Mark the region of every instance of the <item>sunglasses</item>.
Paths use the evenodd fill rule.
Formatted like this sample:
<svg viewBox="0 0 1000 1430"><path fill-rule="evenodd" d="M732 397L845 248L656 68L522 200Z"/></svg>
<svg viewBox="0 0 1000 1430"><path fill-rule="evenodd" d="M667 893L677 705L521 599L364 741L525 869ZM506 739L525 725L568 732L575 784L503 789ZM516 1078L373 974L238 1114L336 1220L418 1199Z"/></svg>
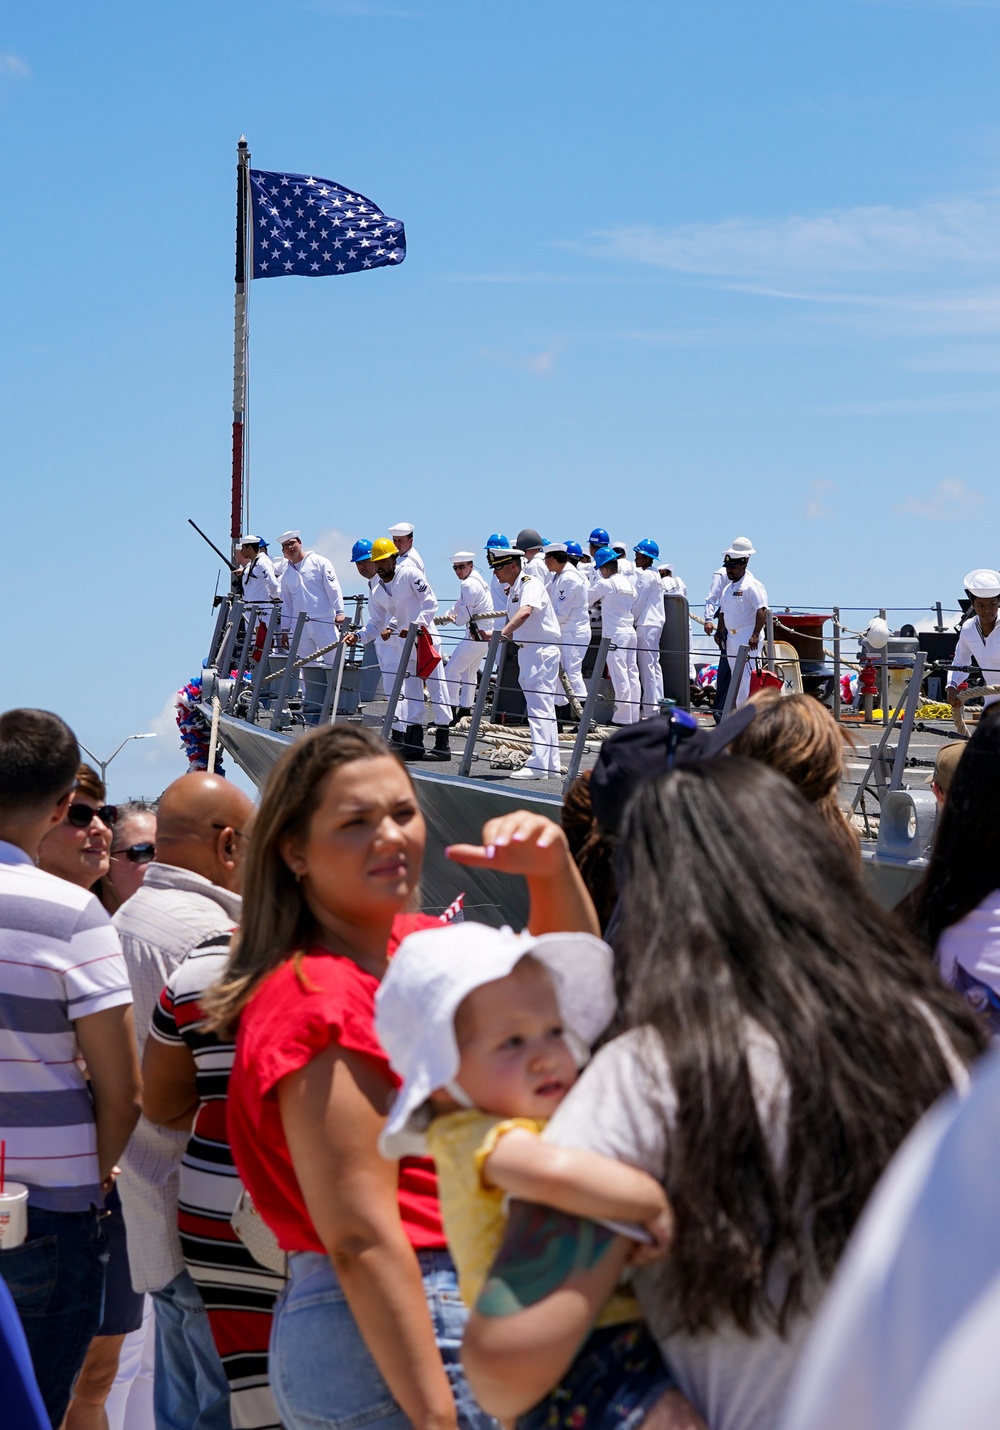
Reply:
<svg viewBox="0 0 1000 1430"><path fill-rule="evenodd" d="M155 858L155 844L151 842L142 842L130 846L111 851L111 858L117 858L124 856L130 863L141 864L147 864Z"/></svg>
<svg viewBox="0 0 1000 1430"><path fill-rule="evenodd" d="M78 800L69 805L66 814L67 822L75 828L82 829L87 828L95 817L111 829L117 821L118 811L117 806L107 805L96 808Z"/></svg>

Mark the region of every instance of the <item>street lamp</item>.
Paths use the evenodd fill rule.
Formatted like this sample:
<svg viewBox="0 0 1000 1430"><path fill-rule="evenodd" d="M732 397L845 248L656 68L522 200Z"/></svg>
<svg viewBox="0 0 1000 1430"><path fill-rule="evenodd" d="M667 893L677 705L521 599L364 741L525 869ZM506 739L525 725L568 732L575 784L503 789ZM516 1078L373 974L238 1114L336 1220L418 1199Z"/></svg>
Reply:
<svg viewBox="0 0 1000 1430"><path fill-rule="evenodd" d="M106 771L109 765L129 741L147 738L157 738L157 732L144 732L130 735L124 739L107 760L101 760L79 741L80 747L100 768L101 783L106 786Z"/></svg>

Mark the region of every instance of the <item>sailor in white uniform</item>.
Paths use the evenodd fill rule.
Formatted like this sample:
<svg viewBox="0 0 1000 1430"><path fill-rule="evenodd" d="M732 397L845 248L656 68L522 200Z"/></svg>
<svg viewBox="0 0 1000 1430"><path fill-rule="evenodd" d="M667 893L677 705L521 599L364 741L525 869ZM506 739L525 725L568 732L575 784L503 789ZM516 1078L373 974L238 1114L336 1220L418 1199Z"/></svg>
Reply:
<svg viewBox="0 0 1000 1430"><path fill-rule="evenodd" d="M282 642L285 646L300 613L305 612L307 618L298 651L298 659L306 658L337 640L338 628L345 620L342 592L333 564L326 558L316 552L304 550L299 530L284 532L281 538L281 549L288 563L280 579L280 591L282 606ZM335 653L331 648L321 658L323 664L332 665Z"/></svg>
<svg viewBox="0 0 1000 1430"><path fill-rule="evenodd" d="M376 565L371 555L373 544L369 538L359 538L354 544L351 555L359 575L367 582L369 590L366 624L357 631L351 633L344 639L347 645L373 645L381 671L381 686L386 698L390 695L394 676L398 667L398 644L390 640L395 621L388 598L376 572ZM402 744L405 726L398 711L397 718L393 723L390 740L394 744Z"/></svg>
<svg viewBox="0 0 1000 1430"><path fill-rule="evenodd" d="M560 653L561 665L573 694L582 702L586 697L587 689L582 673L582 665L591 640L591 631L588 600L589 580L569 561L566 543L551 543L544 548L545 565L549 574L547 588L561 630ZM565 708L560 700L560 708Z"/></svg>
<svg viewBox="0 0 1000 1430"><path fill-rule="evenodd" d="M636 572L635 579L637 595L632 609L636 628L637 643L636 652L641 694L641 717L648 718L659 714L664 692L660 651L661 639L665 618L663 584L655 564L659 557L659 545L650 538L644 538L634 546Z"/></svg>
<svg viewBox="0 0 1000 1430"><path fill-rule="evenodd" d="M484 658L488 637L478 624L477 617L499 608L493 605L490 590L483 576L474 566L474 552L458 551L452 558L453 569L460 582L459 596L454 605L438 622L458 624L466 628L466 633L453 650L447 662L445 673L449 702L455 710L452 724L471 712L476 692L476 677Z"/></svg>
<svg viewBox="0 0 1000 1430"><path fill-rule="evenodd" d="M389 534L399 553L399 565L413 564L422 574L426 574L424 562L414 545L414 527L412 523L402 522L390 527Z"/></svg>
<svg viewBox="0 0 1000 1430"><path fill-rule="evenodd" d="M439 662L431 673L422 678L417 673L418 653L416 642L411 651L401 695L402 718L405 722L404 757L407 761L424 759L426 753L433 759L446 760L450 759L449 730L453 715L443 674L443 661ZM396 624L389 639L396 650L396 666L402 651L402 644L412 626L425 627L432 642L437 647L433 623L437 610L437 599L425 577L412 562L399 561L397 549L392 541L381 538L373 544L372 556ZM425 753L423 719L424 709L423 688L425 683L430 697L435 727L435 747Z"/></svg>
<svg viewBox="0 0 1000 1430"><path fill-rule="evenodd" d="M632 612L636 596L629 578L618 572L618 557L610 545L595 551L593 562L599 573L590 588L589 599L591 605L601 602L602 636L610 638L613 644L608 654L607 663L615 695L612 723L619 726L634 723L640 718L641 698L636 653L637 637Z"/></svg>
<svg viewBox="0 0 1000 1430"><path fill-rule="evenodd" d="M537 780L561 774L555 706L559 667L561 630L544 583L533 573L522 570L523 552L516 548L488 551L488 561L507 591L507 620L503 628L503 638L517 640L519 681L525 701L532 752L525 765L510 776L516 780Z"/></svg>
<svg viewBox="0 0 1000 1430"><path fill-rule="evenodd" d="M682 579L675 574L671 563L662 563L658 569L663 587L664 594L680 595L686 598L688 593L688 588Z"/></svg>
<svg viewBox="0 0 1000 1430"><path fill-rule="evenodd" d="M748 570L749 557L756 553L747 537L738 537L725 554L724 561L728 580L721 594L719 608L720 626L724 626L726 642L726 653L732 668L740 647L745 645L752 651L756 651L766 622L768 599L766 589ZM747 660L732 709L741 707L748 700L751 672L751 661Z"/></svg>
<svg viewBox="0 0 1000 1430"><path fill-rule="evenodd" d="M273 565L261 549L261 538L248 532L240 538L237 560L241 568L240 579L242 597L249 627L252 632L258 650L262 649L267 624L274 606L280 602L279 584L274 572Z"/></svg>
<svg viewBox="0 0 1000 1430"><path fill-rule="evenodd" d="M622 541L614 541L610 543L618 558L618 573L624 575L629 579L637 593L637 587L635 579L636 569L636 564L627 557L627 544Z"/></svg>
<svg viewBox="0 0 1000 1430"><path fill-rule="evenodd" d="M997 617L1000 606L1000 573L990 568L977 568L966 575L964 585L972 603L972 610L960 630L953 661L946 685L946 696L953 707L959 704L957 694L969 684L969 667L975 662L980 668L985 686L1000 685L1000 622ZM1000 700L1000 695L991 695L983 698L984 708Z"/></svg>
<svg viewBox="0 0 1000 1430"><path fill-rule="evenodd" d="M518 534L515 540L515 547L524 552L524 570L532 573L539 577L543 584L547 584L549 573L545 565L543 553L544 541L536 529L524 528Z"/></svg>

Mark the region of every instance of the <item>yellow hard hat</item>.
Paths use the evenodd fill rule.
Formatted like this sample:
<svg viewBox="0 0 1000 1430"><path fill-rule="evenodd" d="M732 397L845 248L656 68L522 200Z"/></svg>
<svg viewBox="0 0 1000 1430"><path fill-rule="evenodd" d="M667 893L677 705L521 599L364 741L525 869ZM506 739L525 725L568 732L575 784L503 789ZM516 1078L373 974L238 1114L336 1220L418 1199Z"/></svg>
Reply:
<svg viewBox="0 0 1000 1430"><path fill-rule="evenodd" d="M370 559L376 562L381 561L398 554L398 550L394 543L390 538L383 537L375 540L372 546Z"/></svg>

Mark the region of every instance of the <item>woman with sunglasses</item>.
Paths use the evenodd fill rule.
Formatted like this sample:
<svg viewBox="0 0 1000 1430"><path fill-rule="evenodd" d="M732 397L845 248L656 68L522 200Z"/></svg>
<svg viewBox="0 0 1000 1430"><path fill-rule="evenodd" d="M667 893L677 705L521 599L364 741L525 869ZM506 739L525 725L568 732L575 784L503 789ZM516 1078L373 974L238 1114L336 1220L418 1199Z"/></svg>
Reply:
<svg viewBox="0 0 1000 1430"><path fill-rule="evenodd" d="M106 1195L103 1225L109 1248L103 1321L89 1347L64 1423L64 1430L103 1430L108 1425L106 1406L117 1376L125 1336L142 1326L144 1297L132 1290L127 1251L124 1219L118 1190L113 1184ZM113 862L113 847L122 840L118 808L106 803L106 789L96 771L84 762L79 769L64 821L49 832L39 846L38 867L79 887L92 890L111 913L98 885L106 885ZM116 1394L125 1395L128 1388L119 1382Z"/></svg>
<svg viewBox="0 0 1000 1430"><path fill-rule="evenodd" d="M148 864L156 858L156 814L155 807L139 799L117 806L118 816L113 832L110 851L110 868L93 890L108 913L113 914L135 893L143 881Z"/></svg>

